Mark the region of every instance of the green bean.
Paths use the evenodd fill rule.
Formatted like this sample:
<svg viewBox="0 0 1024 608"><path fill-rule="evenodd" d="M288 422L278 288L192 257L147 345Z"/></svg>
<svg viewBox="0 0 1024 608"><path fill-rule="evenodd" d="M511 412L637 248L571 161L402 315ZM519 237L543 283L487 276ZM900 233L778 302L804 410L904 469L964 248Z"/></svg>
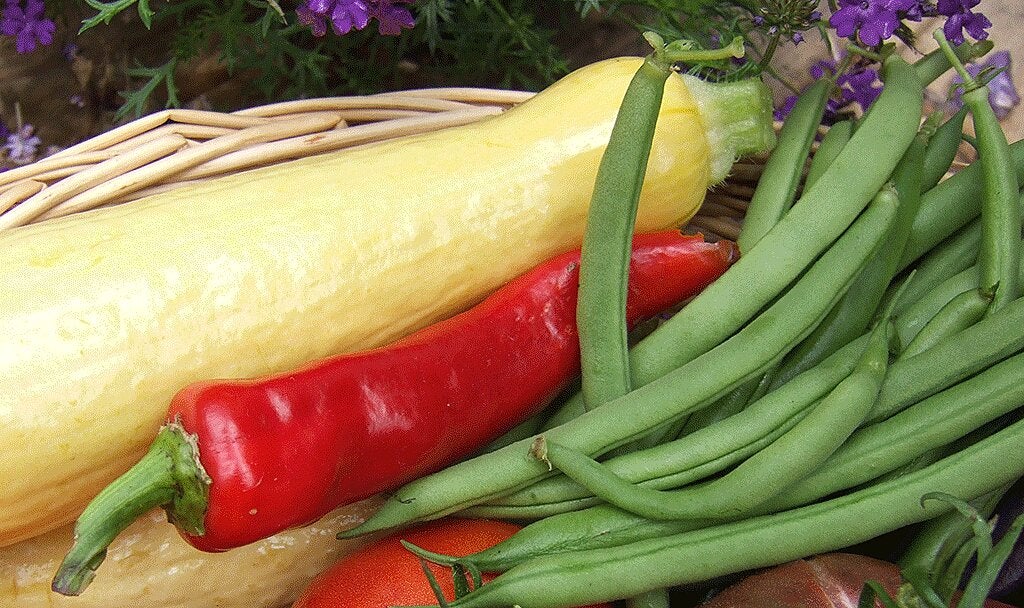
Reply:
<svg viewBox="0 0 1024 608"><path fill-rule="evenodd" d="M922 189L926 191L936 185L948 171L959 150L964 122L967 113L966 108L962 108L936 129L930 140L923 162L921 171L922 177Z"/></svg>
<svg viewBox="0 0 1024 608"><path fill-rule="evenodd" d="M546 421L548 412L542 411L532 416L514 427L501 436L494 440L482 449L481 452L490 452L527 438L531 437L539 432L544 422Z"/></svg>
<svg viewBox="0 0 1024 608"><path fill-rule="evenodd" d="M559 608L635 595L654 588L688 583L750 569L769 566L813 554L845 547L938 515L950 508L939 501L919 502L924 493L940 491L968 500L1011 482L1024 473L1024 422L1020 422L931 466L897 480L872 486L845 496L793 510L615 547L539 557L510 569L486 585L451 604L451 608L485 608L517 605L527 608Z"/></svg>
<svg viewBox="0 0 1024 608"><path fill-rule="evenodd" d="M909 281L901 300L896 306L896 315L900 313L922 297L935 286L975 264L981 240L981 226L979 221L973 221L939 244L920 259L914 267L915 271L913 279ZM886 299L890 298L892 293L886 293Z"/></svg>
<svg viewBox="0 0 1024 608"><path fill-rule="evenodd" d="M641 386L677 368L719 344L738 330L780 293L839 235L884 184L915 136L920 115L922 90L912 68L897 57L889 57L883 68L887 85L846 146L818 182L803 192L800 202L722 276L704 290L678 313L633 348L631 354L634 384Z"/></svg>
<svg viewBox="0 0 1024 608"><path fill-rule="evenodd" d="M610 504L652 519L712 519L745 513L760 503L771 498L815 469L837 449L863 421L880 389L887 368L888 350L888 319L873 332L853 373L843 380L796 425L725 475L708 482L670 491L663 491L634 485L584 454L538 437L532 451L535 457L548 462Z"/></svg>
<svg viewBox="0 0 1024 608"><path fill-rule="evenodd" d="M1008 141L989 101L989 88L985 85L977 83L955 56L941 29L934 32L936 40L964 81L963 103L971 112L976 137L978 141L979 157L983 174L982 219L982 240L979 258L981 288L994 292L990 313L995 312L1017 298L1020 292L1018 284L1020 261L1017 250L1022 226L1019 208L1019 181L1011 158Z"/></svg>
<svg viewBox="0 0 1024 608"><path fill-rule="evenodd" d="M640 539L653 538L704 528L715 524L715 522L693 520L659 521L643 518L606 504L601 504L584 510L556 514L531 523L518 531L514 536L489 548L460 559L488 572L501 572L534 558L559 553L610 547L617 547ZM442 556L437 563L446 563Z"/></svg>
<svg viewBox="0 0 1024 608"><path fill-rule="evenodd" d="M923 195L920 208L914 222L910 237L903 253L900 269L906 268L915 260L979 215L983 190L983 170L978 160L948 179L944 180ZM1018 180L1024 181L1024 139L1009 145L1010 156Z"/></svg>
<svg viewBox="0 0 1024 608"><path fill-rule="evenodd" d="M597 456L640 436L658 426L707 405L776 362L794 342L807 334L841 295L880 242L894 218L897 205L893 191L884 189L845 233L786 294L734 336L702 356L654 382L652 382L545 433L551 441ZM341 535L349 537L422 519L438 517L525 487L547 474L546 467L528 456L529 442L519 442L497 451L464 461L437 473L418 479L394 492L371 519Z"/></svg>
<svg viewBox="0 0 1024 608"><path fill-rule="evenodd" d="M760 380L756 378L740 386L715 403L692 414L677 435L676 439L689 435L699 430L730 417L746 408L753 400L754 394L760 384Z"/></svg>
<svg viewBox="0 0 1024 608"><path fill-rule="evenodd" d="M927 141L922 133L914 139L893 174L893 180L900 202L896 220L886 235L886 246L875 255L848 291L814 331L791 351L766 381L768 389L781 385L799 373L812 367L845 344L863 333L873 318L894 275L921 199L920 168Z"/></svg>
<svg viewBox="0 0 1024 608"><path fill-rule="evenodd" d="M787 489L785 497L769 504L764 508L779 509L806 503L864 482L912 461L921 454L948 444L989 422L1024 405L1024 386L1019 380L1024 372L1024 354L1017 354L964 381L931 396L881 422L860 428L819 470ZM899 366L898 362L892 365L892 372Z"/></svg>
<svg viewBox="0 0 1024 608"><path fill-rule="evenodd" d="M1024 326L1024 297L1011 303L1003 309L953 336L947 337L931 348L915 356L897 361L893 366L892 372L884 385L868 420L875 421L889 416L920 400L961 380L1021 350L1024 346L1024 334L1019 329Z"/></svg>
<svg viewBox="0 0 1024 608"><path fill-rule="evenodd" d="M610 470L634 483L657 489L674 488L718 472L755 452L797 423L816 402L830 392L855 369L858 358L865 348L865 339L858 339L814 368L807 371L733 415L678 439L646 450L622 455L603 462ZM539 482L512 495L501 498L495 503L512 506L550 503L591 495L586 489L564 476L555 476Z"/></svg>
<svg viewBox="0 0 1024 608"><path fill-rule="evenodd" d="M630 248L639 200L664 90L664 83L673 70L656 52L644 60L627 88L599 166L582 244L577 315L580 346L582 389L585 407L593 407L629 392L631 388L627 343L626 302Z"/></svg>
<svg viewBox="0 0 1024 608"><path fill-rule="evenodd" d="M950 69L951 64L947 55L937 48L913 64L914 69L922 83L927 85L937 79ZM972 43L965 42L953 48L956 57L963 62L970 62L983 56L992 50L993 44L989 41L980 41Z"/></svg>
<svg viewBox="0 0 1024 608"><path fill-rule="evenodd" d="M955 443L984 425L1024 405L1024 385L1018 381L1024 374L1024 354L1018 354L961 383L934 395L882 422L860 429L812 474L786 489L784 494L757 507L754 513L773 513L801 506L872 480L888 480L881 477L941 448ZM707 523L676 522L678 527L629 514L608 504L577 511L558 514L531 524L511 539L469 558L487 569L503 570L537 555L618 545L628 538L653 538L677 531L706 526Z"/></svg>
<svg viewBox="0 0 1024 608"><path fill-rule="evenodd" d="M988 310L992 301L991 296L981 289L974 288L966 291L953 298L926 324L922 328L908 345L900 353L900 357L912 357L930 348L942 340L959 332L980 321Z"/></svg>
<svg viewBox="0 0 1024 608"><path fill-rule="evenodd" d="M804 189L811 187L824 173L832 163L852 136L854 129L854 123L850 120L845 120L833 124L824 135L816 152L813 157L804 182Z"/></svg>
<svg viewBox="0 0 1024 608"><path fill-rule="evenodd" d="M801 93L780 131L777 145L767 160L761 177L748 206L737 242L741 252L745 254L772 228L776 225L793 203L801 180L803 168L824 113L825 105L834 84L830 79L820 79Z"/></svg>

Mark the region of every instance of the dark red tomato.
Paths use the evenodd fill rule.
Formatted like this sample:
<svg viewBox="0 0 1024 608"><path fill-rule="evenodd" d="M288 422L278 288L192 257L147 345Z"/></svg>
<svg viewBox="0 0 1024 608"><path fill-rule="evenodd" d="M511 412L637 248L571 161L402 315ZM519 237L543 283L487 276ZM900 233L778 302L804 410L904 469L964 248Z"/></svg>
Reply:
<svg viewBox="0 0 1024 608"><path fill-rule="evenodd" d="M701 608L856 608L865 581L872 580L879 582L891 596L895 597L900 583L899 569L891 563L860 555L841 553L831 553L781 565L750 576L723 591L704 604ZM1000 602L990 600L985 603L986 608L1013 608Z"/></svg>
<svg viewBox="0 0 1024 608"><path fill-rule="evenodd" d="M450 518L427 523L396 533L344 557L314 580L292 608L382 608L405 605L436 605L437 601L417 557L400 544L400 540L405 540L430 551L460 557L488 548L508 538L518 530L518 526L500 521ZM453 583L450 569L431 564L432 570L447 600L454 599ZM484 582L494 579L494 575L484 575Z"/></svg>

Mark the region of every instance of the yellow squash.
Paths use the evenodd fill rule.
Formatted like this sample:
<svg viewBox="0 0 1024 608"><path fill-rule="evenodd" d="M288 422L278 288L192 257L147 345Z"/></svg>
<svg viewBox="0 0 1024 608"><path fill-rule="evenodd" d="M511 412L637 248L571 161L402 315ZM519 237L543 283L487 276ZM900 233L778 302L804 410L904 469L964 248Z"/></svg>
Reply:
<svg viewBox="0 0 1024 608"><path fill-rule="evenodd" d="M341 557L373 539L337 540L335 534L364 520L380 501L373 499L338 509L313 525L284 532L248 546L224 553L201 553L183 540L161 510L155 510L133 523L110 546L104 566L104 575L93 581L85 595L69 598L52 592L50 586L52 576L71 542L73 530L70 526L0 549L0 608L281 608L292 603L311 580Z"/></svg>
<svg viewBox="0 0 1024 608"><path fill-rule="evenodd" d="M579 244L599 160L624 91L640 60L631 57L598 63L573 73L514 110L476 124L243 173L119 206L0 233L0 447L0 547L34 536L73 520L92 496L137 460L152 440L173 394L187 383L206 378L242 377L284 370L326 355L380 345L467 307L513 277L545 259ZM687 77L673 77L667 86L636 228L647 231L680 224L693 214L709 185L723 178L737 153L771 145L770 106L761 82L713 87Z"/></svg>

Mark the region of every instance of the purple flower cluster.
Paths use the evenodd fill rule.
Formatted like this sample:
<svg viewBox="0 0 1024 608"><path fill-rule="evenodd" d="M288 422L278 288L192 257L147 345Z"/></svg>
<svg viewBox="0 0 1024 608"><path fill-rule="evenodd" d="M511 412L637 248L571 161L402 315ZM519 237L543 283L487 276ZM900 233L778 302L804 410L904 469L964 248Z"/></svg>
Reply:
<svg viewBox="0 0 1024 608"><path fill-rule="evenodd" d="M839 94L830 97L826 104L824 122L829 123L835 122L840 111L851 104L856 103L865 111L869 108L881 93L882 87L879 74L876 70L863 66L856 66L836 77L836 88ZM836 63L822 60L818 62L810 68L810 74L815 80L836 75ZM796 103L797 96L793 95L786 98L781 106L775 110L775 120L784 120Z"/></svg>
<svg viewBox="0 0 1024 608"><path fill-rule="evenodd" d="M1003 70L986 83L989 89L989 103L993 108L998 118L1003 119L1020 101L1020 97L1011 77L1011 60L1009 51L1004 50L992 54L984 63L967 65L966 69L976 79L984 69L999 69ZM962 105L962 92L958 89L948 104L954 109L959 109ZM954 83L961 83L964 81L957 75L954 79Z"/></svg>
<svg viewBox="0 0 1024 608"><path fill-rule="evenodd" d="M26 124L17 131L6 135L6 142L0 149L6 154L7 160L17 164L26 164L35 160L41 140L38 136L34 135L34 126Z"/></svg>
<svg viewBox="0 0 1024 608"><path fill-rule="evenodd" d="M959 45L964 42L964 29L974 40L985 40L988 35L987 29L993 25L982 13L976 13L971 10L979 4L981 0L938 0L936 7L939 14L947 17L943 30L944 35L951 43Z"/></svg>
<svg viewBox="0 0 1024 608"><path fill-rule="evenodd" d="M410 3L414 0L307 0L296 10L299 20L311 28L315 36L322 36L326 34L328 22L336 35L343 35L355 29L360 30L366 27L372 18L377 20L379 32L383 35L398 35L403 28L412 28L415 21L410 11L403 5Z"/></svg>
<svg viewBox="0 0 1024 608"><path fill-rule="evenodd" d="M55 26L54 22L44 17L45 6L43 0L26 0L23 7L20 0L7 0L0 19L0 33L15 37L16 50L20 53L26 53L32 51L39 45L50 45L53 41Z"/></svg>
<svg viewBox="0 0 1024 608"><path fill-rule="evenodd" d="M923 14L922 0L839 0L839 8L832 14L829 22L839 36L852 38L856 36L865 45L873 47L892 37L904 19L920 21Z"/></svg>

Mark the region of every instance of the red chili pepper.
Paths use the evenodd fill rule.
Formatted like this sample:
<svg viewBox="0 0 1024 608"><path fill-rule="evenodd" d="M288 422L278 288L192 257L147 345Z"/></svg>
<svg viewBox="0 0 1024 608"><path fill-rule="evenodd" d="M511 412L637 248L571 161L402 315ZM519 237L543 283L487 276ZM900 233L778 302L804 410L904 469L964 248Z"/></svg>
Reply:
<svg viewBox="0 0 1024 608"><path fill-rule="evenodd" d="M130 521L152 506L163 505L188 541L206 551L227 550L312 521L337 507L397 486L463 458L542 408L579 372L579 350L576 321L579 251L557 257L520 276L468 311L379 349L327 358L288 373L247 380L199 382L184 389L172 400L167 423L144 459L95 498L76 524L76 541L53 581L55 591L77 594L87 584L108 543ZM735 245L727 240L714 244L673 231L636 236L630 270L628 316L631 322L651 316L695 294L722 273L737 256Z"/></svg>

